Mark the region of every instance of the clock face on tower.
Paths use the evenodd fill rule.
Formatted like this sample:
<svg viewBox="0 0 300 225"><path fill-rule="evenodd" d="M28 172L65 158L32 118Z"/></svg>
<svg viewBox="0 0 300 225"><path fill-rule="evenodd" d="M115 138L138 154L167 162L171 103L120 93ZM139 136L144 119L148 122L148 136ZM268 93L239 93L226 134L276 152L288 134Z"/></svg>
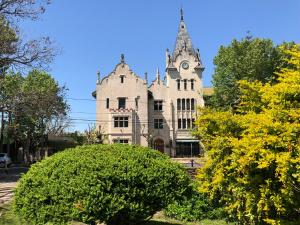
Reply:
<svg viewBox="0 0 300 225"><path fill-rule="evenodd" d="M187 62L183 62L182 65L183 70L184 69L188 69L189 68L189 64Z"/></svg>

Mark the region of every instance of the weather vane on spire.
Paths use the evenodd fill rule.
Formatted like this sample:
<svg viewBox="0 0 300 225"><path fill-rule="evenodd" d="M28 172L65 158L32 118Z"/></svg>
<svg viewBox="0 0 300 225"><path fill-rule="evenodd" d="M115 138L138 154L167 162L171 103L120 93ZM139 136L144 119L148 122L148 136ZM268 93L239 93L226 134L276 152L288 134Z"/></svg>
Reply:
<svg viewBox="0 0 300 225"><path fill-rule="evenodd" d="M181 5L180 15L181 13L181 21L183 21L184 20L183 15L183 7Z"/></svg>

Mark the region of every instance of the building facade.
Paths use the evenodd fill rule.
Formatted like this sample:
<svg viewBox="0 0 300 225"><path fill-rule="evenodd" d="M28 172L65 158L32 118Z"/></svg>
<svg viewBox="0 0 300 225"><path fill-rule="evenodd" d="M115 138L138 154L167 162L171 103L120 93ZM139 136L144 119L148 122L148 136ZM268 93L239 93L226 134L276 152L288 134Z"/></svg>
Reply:
<svg viewBox="0 0 300 225"><path fill-rule="evenodd" d="M175 46L173 52L166 51L166 58L165 75L162 80L158 69L154 81L148 84L147 73L143 79L134 73L125 62L124 55L121 55L121 59L112 72L101 79L99 74L96 90L96 126L100 133L106 137L105 141L109 143L122 143L137 144L154 148L172 157L194 157L200 154L200 148L199 141L191 136L190 132L194 125L195 118L197 117L197 106L204 106L203 93L202 73L204 68L200 58L199 50L194 48L185 23L182 10Z"/></svg>

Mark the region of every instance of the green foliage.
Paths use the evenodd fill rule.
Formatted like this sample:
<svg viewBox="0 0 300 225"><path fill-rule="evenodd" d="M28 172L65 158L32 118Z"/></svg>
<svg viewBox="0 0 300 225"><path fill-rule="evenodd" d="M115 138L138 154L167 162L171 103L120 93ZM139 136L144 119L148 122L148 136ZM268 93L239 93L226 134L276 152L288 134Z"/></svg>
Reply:
<svg viewBox="0 0 300 225"><path fill-rule="evenodd" d="M63 224L71 220L76 220L91 224L98 222L104 222L109 225L116 224L134 224L150 217L157 211L162 209L175 200L189 191L190 179L182 166L173 162L166 156L154 150L138 146L114 144L116 145L85 145L58 153L32 166L28 172L21 179L15 192L14 207L15 211L23 218L38 224L49 222L56 224Z"/></svg>
<svg viewBox="0 0 300 225"><path fill-rule="evenodd" d="M10 69L16 70L21 69L35 68L37 69L48 68L49 63L52 62L53 58L56 54L48 37L44 37L38 40L32 40L26 41L22 34L19 24L20 21L24 19L37 19L45 10L44 6L51 2L47 0L1 0L0 3L0 75L4 76L6 72Z"/></svg>
<svg viewBox="0 0 300 225"><path fill-rule="evenodd" d="M238 82L240 80L245 80L252 81L257 80L266 83L270 81L274 81L276 78L276 72L277 72L286 65L284 58L285 56L280 47L274 45L272 41L268 39L263 39L247 37L239 41L234 39L229 46L221 46L217 55L214 59L215 69L213 77L214 95L210 100L210 104L216 107L231 107L239 103L240 99L240 94ZM289 47L291 44L287 43L283 43L283 46Z"/></svg>
<svg viewBox="0 0 300 225"><path fill-rule="evenodd" d="M235 112L212 109L204 109L200 111L200 115L196 122L196 129L195 134L203 141L207 151L207 161L197 176L199 183L199 190L209 196L210 200L224 206L228 214L242 224L252 225L269 224L275 225L292 224L299 224L300 220L300 89L300 51L299 46L294 46L289 50L284 50L289 56L286 62L291 65L277 73L278 79L276 83L267 83L243 81L239 81L241 97L241 101Z"/></svg>
<svg viewBox="0 0 300 225"><path fill-rule="evenodd" d="M191 193L189 195L185 196L181 199L174 202L168 205L165 210L166 215L172 218L174 218L183 221L199 221L205 219L221 219L225 218L225 213L223 209L219 208L214 208L213 206L208 200L206 196L200 193L193 189Z"/></svg>
<svg viewBox="0 0 300 225"><path fill-rule="evenodd" d="M2 74L5 70L7 70L11 63L11 61L8 57L4 57L2 56L13 55L17 51L16 47L16 43L20 40L18 39L16 31L12 29L9 24L4 18L0 16L0 72L1 76Z"/></svg>
<svg viewBox="0 0 300 225"><path fill-rule="evenodd" d="M65 87L60 87L58 84L50 75L42 71L34 70L29 72L27 76L23 78L20 74L10 73L0 79L0 107L8 117L5 129L7 134L7 139L22 143L26 151L31 147L36 148L39 144L44 142L44 136L49 133L53 134L60 133L65 128L66 114L68 110L68 106L64 99L65 95Z"/></svg>

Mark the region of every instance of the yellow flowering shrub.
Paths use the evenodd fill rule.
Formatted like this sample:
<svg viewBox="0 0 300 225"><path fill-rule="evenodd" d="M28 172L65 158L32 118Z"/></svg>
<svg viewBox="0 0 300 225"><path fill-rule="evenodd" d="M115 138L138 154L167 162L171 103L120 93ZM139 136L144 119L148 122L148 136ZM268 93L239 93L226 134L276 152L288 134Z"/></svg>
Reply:
<svg viewBox="0 0 300 225"><path fill-rule="evenodd" d="M206 193L212 201L219 205L224 206L229 216L236 220L241 224L253 225L262 224L282 225L287 224L300 224L300 48L296 44L289 50L283 50L290 56L287 60L290 65L288 69L283 69L278 74L278 82L274 84L263 84L257 81L251 82L239 81L241 95L239 106L233 111L220 111L208 108L200 109L200 115L197 119L194 134L201 139L206 149L206 162L204 167L199 170L197 176L200 192Z"/></svg>

